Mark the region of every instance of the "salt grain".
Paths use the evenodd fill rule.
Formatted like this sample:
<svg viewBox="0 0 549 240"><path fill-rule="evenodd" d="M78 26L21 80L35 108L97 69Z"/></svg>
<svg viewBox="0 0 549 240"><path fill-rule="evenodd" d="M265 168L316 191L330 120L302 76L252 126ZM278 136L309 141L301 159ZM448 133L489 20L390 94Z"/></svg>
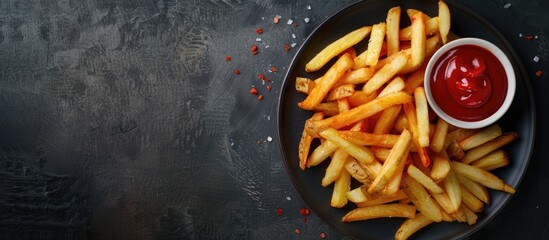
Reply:
<svg viewBox="0 0 549 240"><path fill-rule="evenodd" d="M257 42L261 42L263 40L260 38L256 38L255 41Z"/></svg>
<svg viewBox="0 0 549 240"><path fill-rule="evenodd" d="M293 22L293 20L289 19L287 22L288 25L291 25Z"/></svg>
<svg viewBox="0 0 549 240"><path fill-rule="evenodd" d="M539 57L537 56L536 55L533 59L534 62L539 62Z"/></svg>
<svg viewBox="0 0 549 240"><path fill-rule="evenodd" d="M273 138L269 136L268 135L267 140L268 142L272 142Z"/></svg>
<svg viewBox="0 0 549 240"><path fill-rule="evenodd" d="M290 197L286 197L287 200L290 201L291 201L291 198Z"/></svg>
<svg viewBox="0 0 549 240"><path fill-rule="evenodd" d="M310 22L310 18L304 18L305 23L309 23Z"/></svg>
<svg viewBox="0 0 549 240"><path fill-rule="evenodd" d="M307 7L307 10L311 10L312 8L309 4Z"/></svg>
<svg viewBox="0 0 549 240"><path fill-rule="evenodd" d="M292 34L292 38L294 38L295 40L296 36L295 34L294 34Z"/></svg>
<svg viewBox="0 0 549 240"><path fill-rule="evenodd" d="M292 48L296 46L298 44L296 43L292 43L291 46Z"/></svg>
<svg viewBox="0 0 549 240"><path fill-rule="evenodd" d="M504 8L507 9L510 7L511 7L511 3L508 3L504 5Z"/></svg>
<svg viewBox="0 0 549 240"><path fill-rule="evenodd" d="M521 33L519 33L519 37L523 37L523 34Z"/></svg>

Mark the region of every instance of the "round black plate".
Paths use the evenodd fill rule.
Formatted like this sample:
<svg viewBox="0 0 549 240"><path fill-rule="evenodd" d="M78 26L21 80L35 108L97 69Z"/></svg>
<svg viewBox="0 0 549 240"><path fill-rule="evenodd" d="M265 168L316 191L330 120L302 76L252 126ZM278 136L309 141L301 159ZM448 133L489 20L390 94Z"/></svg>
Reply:
<svg viewBox="0 0 549 240"><path fill-rule="evenodd" d="M387 11L393 6L401 6L403 10L402 19L406 19L404 9L413 8L419 9L431 16L436 16L438 11L437 1L411 0L373 0L354 4L340 11L320 25L305 42L298 52L289 69L282 87L278 108L278 128L279 142L287 171L299 193L312 210L326 222L340 231L352 237L363 239L392 239L398 227L404 219L381 219L349 223L342 223L341 217L355 207L350 204L341 210L329 206L333 186L323 188L320 183L328 163L302 171L298 168L298 145L305 120L313 114L297 108L297 103L303 100L305 96L296 92L294 86L296 76L307 76L313 78L326 71L326 67L314 74L304 72L306 62L327 45L347 33L364 25L371 25L385 20ZM512 186L517 187L527 167L533 148L535 129L535 110L532 91L527 74L517 55L509 44L493 25L471 10L454 2L448 1L452 16L452 31L461 37L478 37L489 41L500 47L510 58L517 76L517 89L514 101L508 112L499 122L504 131L516 131L519 135L519 140L506 147L511 159L512 163L508 166L493 172ZM476 224L470 226L465 223L442 223L432 224L414 235L413 239L453 239L465 237L482 227L499 212L513 195L491 190L491 204L487 205L482 213L479 213L479 219ZM361 52L366 47L364 43L355 47ZM409 24L408 20L403 20L403 24Z"/></svg>

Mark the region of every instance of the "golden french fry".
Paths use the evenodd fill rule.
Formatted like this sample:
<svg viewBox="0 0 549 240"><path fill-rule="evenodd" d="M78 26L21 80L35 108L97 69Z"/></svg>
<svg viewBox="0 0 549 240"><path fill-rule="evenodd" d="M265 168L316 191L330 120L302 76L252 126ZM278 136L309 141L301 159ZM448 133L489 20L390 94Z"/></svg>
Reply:
<svg viewBox="0 0 549 240"><path fill-rule="evenodd" d="M412 139L412 143L414 144L419 155L420 156L422 165L425 167L429 166L431 161L429 156L427 147L421 147L419 142L418 125L417 121L416 110L413 103L409 102L407 102L403 104L404 115L405 114L407 120L408 126L413 135Z"/></svg>
<svg viewBox="0 0 549 240"><path fill-rule="evenodd" d="M369 102L354 108L348 111L326 119L322 120L307 121L306 126L308 133L314 136L319 132L329 127L337 129L347 126L372 116L391 106L412 101L412 97L408 94L401 92L397 92L395 93L391 93L380 98L377 98Z"/></svg>
<svg viewBox="0 0 549 240"><path fill-rule="evenodd" d="M392 78L402 69L406 66L408 59L404 53L400 52L395 54L395 58L390 62L386 64L378 71L373 75L371 79L367 81L362 90L368 95L373 93L376 91L384 84Z"/></svg>
<svg viewBox="0 0 549 240"><path fill-rule="evenodd" d="M500 126L498 124L494 124L474 134L469 137L462 140L458 142L459 146L465 151L469 150L496 138L502 135L502 131Z"/></svg>
<svg viewBox="0 0 549 240"><path fill-rule="evenodd" d="M321 51L312 59L306 64L305 69L308 72L312 72L316 71L320 69L334 57L335 57L349 48L361 41L370 34L371 26L365 26L351 32L330 44Z"/></svg>
<svg viewBox="0 0 549 240"><path fill-rule="evenodd" d="M471 210L466 206L463 206L463 209L465 213L467 220L468 225L472 225L475 224L478 218L478 216Z"/></svg>
<svg viewBox="0 0 549 240"><path fill-rule="evenodd" d="M410 199L420 212L429 219L435 222L439 222L442 220L442 216L441 211L428 193L421 184L416 181L409 175L405 175L403 180L404 180L405 187L404 190L410 198Z"/></svg>
<svg viewBox="0 0 549 240"><path fill-rule="evenodd" d="M309 94L309 93L316 85L316 83L312 80L308 78L300 77L296 77L296 81L295 86L297 91L305 94Z"/></svg>
<svg viewBox="0 0 549 240"><path fill-rule="evenodd" d="M426 40L425 55L427 56L431 56L442 46L439 34L431 37Z"/></svg>
<svg viewBox="0 0 549 240"><path fill-rule="evenodd" d="M382 162L385 162L390 152L390 149L386 148L376 147L371 147L371 150L374 154L376 158L377 159Z"/></svg>
<svg viewBox="0 0 549 240"><path fill-rule="evenodd" d="M455 171L460 174L489 188L500 190L511 193L515 193L515 189L507 184L501 179L489 172L483 170L479 168L462 163L461 162L453 161L452 163Z"/></svg>
<svg viewBox="0 0 549 240"><path fill-rule="evenodd" d="M406 128L408 128L408 123L404 113L400 113L397 117L393 126L393 130L398 133L400 133Z"/></svg>
<svg viewBox="0 0 549 240"><path fill-rule="evenodd" d="M465 155L461 161L467 164L477 160L485 156L495 150L510 143L518 138L518 134L514 132L506 133L492 140L474 148L468 151Z"/></svg>
<svg viewBox="0 0 549 240"><path fill-rule="evenodd" d="M510 162L509 158L507 154L504 150L497 150L471 163L471 165L482 169L488 171L504 166L508 165Z"/></svg>
<svg viewBox="0 0 549 240"><path fill-rule="evenodd" d="M425 26L425 19L423 13L416 13L412 18L412 23L411 28L412 26L411 47L412 51L411 52L411 63L412 67L416 68L420 66L424 62L425 56L426 43Z"/></svg>
<svg viewBox="0 0 549 240"><path fill-rule="evenodd" d="M392 194L388 195L377 193L367 193L367 189L364 185L360 187L362 196L364 196L364 201L356 202L356 203L358 207L365 207L378 205L392 202L407 198L408 197L404 191L400 190Z"/></svg>
<svg viewBox="0 0 549 240"><path fill-rule="evenodd" d="M311 144L313 140L313 137L308 134L305 130L303 130L298 149L299 157L300 161L299 165L302 170L305 170L307 164L307 160L309 153ZM309 119L318 120L319 120L323 118L323 114L321 113L316 113Z"/></svg>
<svg viewBox="0 0 549 240"><path fill-rule="evenodd" d="M361 189L361 187L360 187L353 189L345 194L347 195L345 195L348 200L354 203L364 202L368 200L363 193Z"/></svg>
<svg viewBox="0 0 549 240"><path fill-rule="evenodd" d="M425 19L426 21L430 19L431 19L431 17L427 15L423 12L417 9L407 9L406 12L409 18L412 19L412 16L418 13L423 13L425 15Z"/></svg>
<svg viewBox="0 0 549 240"><path fill-rule="evenodd" d="M461 159L465 156L465 152L460 148L458 143L457 142L453 142L447 149L447 151L448 155L454 158Z"/></svg>
<svg viewBox="0 0 549 240"><path fill-rule="evenodd" d="M434 157L433 158L433 164L430 173L430 177L436 182L442 181L448 174L451 168L451 164L449 159L440 156L436 156Z"/></svg>
<svg viewBox="0 0 549 240"><path fill-rule="evenodd" d="M392 134L376 134L364 132L350 131L339 131L340 135L346 140L350 142L358 145L369 146L374 146L390 148L393 147L399 136Z"/></svg>
<svg viewBox="0 0 549 240"><path fill-rule="evenodd" d="M340 176L335 182L331 200L331 206L336 208L340 208L344 207L347 203L348 199L345 197L346 193L350 191L351 181L351 175L346 170L342 170Z"/></svg>
<svg viewBox="0 0 549 240"><path fill-rule="evenodd" d="M444 211L444 212L448 214L452 214L459 210L458 209L451 201L447 193L442 193L438 194L436 193L431 193L431 195L433 198L439 205Z"/></svg>
<svg viewBox="0 0 549 240"><path fill-rule="evenodd" d="M483 203L477 198L469 191L463 186L461 184L461 192L462 200L463 204L471 210L475 212L479 212L483 210Z"/></svg>
<svg viewBox="0 0 549 240"><path fill-rule="evenodd" d="M460 185L453 170L450 170L450 171L446 177L443 181L444 188L446 193L447 193L451 203L454 207L456 209L458 209L461 204L462 200Z"/></svg>
<svg viewBox="0 0 549 240"><path fill-rule="evenodd" d="M423 65L413 73L406 79L405 83L405 87L403 91L412 94L416 88L422 85L424 81L424 78L426 65Z"/></svg>
<svg viewBox="0 0 549 240"><path fill-rule="evenodd" d="M449 131L445 140L443 149L447 149L451 144L456 143L474 134L480 130L472 129L464 129L458 128L458 129L451 131Z"/></svg>
<svg viewBox="0 0 549 240"><path fill-rule="evenodd" d="M434 222L432 220L426 217L422 214L421 213L417 213L414 218L410 218L404 221L400 226L396 232L395 236L395 240L405 240L407 239L416 232Z"/></svg>
<svg viewBox="0 0 549 240"><path fill-rule="evenodd" d="M436 127L431 141L430 142L430 149L437 153L441 152L444 146L444 142L446 137L449 124L444 120L442 118L438 118L437 121Z"/></svg>
<svg viewBox="0 0 549 240"><path fill-rule="evenodd" d="M374 181L370 186L368 190L370 193L381 190L388 182L393 175L397 170L401 162L407 160L403 157L407 156L409 148L411 136L410 131L404 130L398 138L393 147L388 157L384 163L381 170L376 177Z"/></svg>
<svg viewBox="0 0 549 240"><path fill-rule="evenodd" d="M404 173L404 169L407 161L411 161L411 159L409 159L409 152L406 152L404 156L403 157L404 160L400 161L399 165L395 171L395 173L389 180L385 188L382 189L381 192L386 195L391 195L395 193L400 189L401 185L401 181L403 177Z"/></svg>
<svg viewBox="0 0 549 240"><path fill-rule="evenodd" d="M355 70L347 72L338 82L337 85L350 84L359 84L364 83L370 79L374 74L375 72L376 71L370 68L360 68Z"/></svg>
<svg viewBox="0 0 549 240"><path fill-rule="evenodd" d="M435 17L427 19L429 17L425 15L424 14L425 22L424 21L425 29L425 34L428 35L432 35L439 32L439 17ZM402 41L410 41L412 37L412 26L407 26L409 27L404 28L399 31L399 39Z"/></svg>
<svg viewBox="0 0 549 240"><path fill-rule="evenodd" d="M333 88L329 93L326 100L328 101L332 101L337 100L348 97L354 94L355 91L354 86L353 84L343 84L345 85L340 85Z"/></svg>
<svg viewBox="0 0 549 240"><path fill-rule="evenodd" d="M400 43L399 36L400 23L401 9L398 5L397 7L390 8L387 14L386 23L386 31L387 53L388 56L392 55L398 52L400 47L399 48Z"/></svg>
<svg viewBox="0 0 549 240"><path fill-rule="evenodd" d="M382 22L372 26L370 39L369 40L367 50L362 53L355 58L355 62L352 68L354 70L368 66L371 67L375 67L380 56L381 50L383 45L383 41L385 37L386 29L386 23Z"/></svg>
<svg viewBox="0 0 549 240"><path fill-rule="evenodd" d="M481 184L471 180L468 178L460 174L456 174L456 176L461 185L461 186L465 187L468 191L481 201L487 204L491 203L490 202L490 196L486 188L482 185Z"/></svg>
<svg viewBox="0 0 549 240"><path fill-rule="evenodd" d="M419 87L414 90L414 95L416 107L416 113L418 128L418 140L420 147L428 147L430 142L429 137L430 130L429 119L429 113L428 106L425 94L423 87Z"/></svg>
<svg viewBox="0 0 549 240"><path fill-rule="evenodd" d="M371 94L369 95L365 93L362 91L354 91L356 92L352 95L348 97L348 99L350 106L354 107L362 105L371 101L377 98L377 93Z"/></svg>
<svg viewBox="0 0 549 240"><path fill-rule="evenodd" d="M383 90L379 93L378 97L381 97L387 95L388 93L397 92L403 90L403 89L405 85L404 80L400 77L395 77L394 79L387 84Z"/></svg>
<svg viewBox="0 0 549 240"><path fill-rule="evenodd" d="M450 31L451 19L450 15L450 11L447 4L442 1L439 1L438 4L439 5L438 14L439 19L438 21L440 34L442 39L443 44L446 44L448 41L448 35Z"/></svg>
<svg viewBox="0 0 549 240"><path fill-rule="evenodd" d="M410 165L407 170L408 175L411 177L430 191L434 193L443 193L444 191L440 186L435 183L432 179L416 167L414 165Z"/></svg>
<svg viewBox="0 0 549 240"><path fill-rule="evenodd" d="M322 180L322 186L325 187L327 186L338 179L343 169L345 162L349 156L348 153L341 149L337 149L334 153L330 162L330 163L326 169L326 172L324 177ZM355 124L351 130L352 131L360 131L362 123L363 122L358 122L360 123ZM342 109L342 111L347 111L343 109Z"/></svg>
<svg viewBox="0 0 549 240"><path fill-rule="evenodd" d="M375 160L375 157L371 151L367 148L363 146L357 145L350 142L341 137L341 136L337 130L332 128L328 128L320 133L320 136L334 143L341 149L347 152L351 156L352 156L360 162L365 163L370 163Z"/></svg>
<svg viewBox="0 0 549 240"><path fill-rule="evenodd" d="M396 105L388 108L383 111L380 116L374 127L373 133L378 134L385 134L390 132L390 131L393 127L394 123L400 112L402 107L401 105Z"/></svg>
<svg viewBox="0 0 549 240"><path fill-rule="evenodd" d="M341 56L338 60L326 73L321 79L317 85L310 92L306 99L299 103L298 104L299 107L305 110L314 110L315 106L322 102L330 90L345 73L345 72L351 68L353 64L353 60L350 55L351 54L346 53Z"/></svg>
<svg viewBox="0 0 549 240"><path fill-rule="evenodd" d="M344 167L346 171L350 173L352 177L358 181L363 184L370 184L374 179L377 173L373 171L370 169L361 167L361 166L354 158L350 157L348 157L345 163Z"/></svg>
<svg viewBox="0 0 549 240"><path fill-rule="evenodd" d="M461 222L467 222L467 218L464 209L464 205L461 205L455 212L451 213L449 213L449 215L454 221Z"/></svg>
<svg viewBox="0 0 549 240"><path fill-rule="evenodd" d="M311 154L308 159L306 163L307 168L314 166L315 166L321 163L329 157L336 150L338 146L332 142L326 140L321 143Z"/></svg>
<svg viewBox="0 0 549 240"><path fill-rule="evenodd" d="M347 98L342 98L337 100L338 111L341 112L345 112L349 110L350 110L350 106Z"/></svg>
<svg viewBox="0 0 549 240"><path fill-rule="evenodd" d="M382 204L384 205L379 205L359 208L353 209L342 218L342 222L351 222L355 221L373 219L387 217L394 217L411 218L415 217L416 207L410 205L400 204Z"/></svg>
<svg viewBox="0 0 549 240"><path fill-rule="evenodd" d="M317 105L314 109L315 112L321 112L325 115L323 116L334 116L338 114L339 114L338 105L336 102L327 102L325 103L321 103Z"/></svg>

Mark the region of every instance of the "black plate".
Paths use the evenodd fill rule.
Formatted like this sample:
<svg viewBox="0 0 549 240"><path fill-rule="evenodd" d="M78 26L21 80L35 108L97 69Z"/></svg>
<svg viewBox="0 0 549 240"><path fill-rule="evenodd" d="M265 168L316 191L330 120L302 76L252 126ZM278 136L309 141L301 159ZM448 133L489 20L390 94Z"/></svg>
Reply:
<svg viewBox="0 0 549 240"><path fill-rule="evenodd" d="M314 74L304 72L306 62L324 47L338 38L353 30L365 25L371 25L385 20L387 11L393 6L401 6L403 10L402 18L406 19L404 10L410 8L420 9L431 16L437 15L438 6L436 1L413 0L400 1L396 0L373 0L354 4L340 11L320 25L305 42L298 52L289 69L284 82L279 101L277 122L280 145L286 168L296 188L304 200L314 212L330 225L349 236L362 239L392 239L398 227L404 219L381 219L349 223L342 223L341 217L355 207L350 204L344 209L336 209L329 206L331 194L333 187L323 188L320 183L327 163L301 172L298 166L298 144L305 120L312 114L298 108L296 104L304 99L304 95L297 93L294 87L296 76L316 77L326 71L326 67ZM517 55L510 45L494 26L473 11L452 1L447 1L452 15L452 31L462 37L478 37L489 41L500 47L509 57L515 69L517 80L517 88L514 101L508 112L499 122L504 131L516 131L519 135L519 140L506 148L511 158L512 164L493 172L512 186L517 187L525 172L533 149L535 129L535 110L532 90L526 72ZM500 211L513 195L491 190L491 202L479 216L477 223L472 226L462 223L442 223L432 224L414 235L414 239L454 239L464 237L481 228ZM364 50L363 43L356 46L357 50ZM402 24L410 24L404 20Z"/></svg>

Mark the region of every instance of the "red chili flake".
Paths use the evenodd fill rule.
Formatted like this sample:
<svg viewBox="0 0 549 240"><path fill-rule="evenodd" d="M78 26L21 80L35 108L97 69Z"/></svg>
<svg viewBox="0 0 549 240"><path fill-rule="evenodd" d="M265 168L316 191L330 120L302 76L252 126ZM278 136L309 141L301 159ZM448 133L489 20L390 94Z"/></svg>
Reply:
<svg viewBox="0 0 549 240"><path fill-rule="evenodd" d="M281 216L283 212L283 210L280 206L277 210L278 217L279 216Z"/></svg>
<svg viewBox="0 0 549 240"><path fill-rule="evenodd" d="M263 29L261 28L257 28L256 31L257 34L262 34L263 33Z"/></svg>
<svg viewBox="0 0 549 240"><path fill-rule="evenodd" d="M267 88L268 91L271 91L272 87L273 86L268 85Z"/></svg>
<svg viewBox="0 0 549 240"><path fill-rule="evenodd" d="M298 22L294 22L293 26L296 27L298 27Z"/></svg>
<svg viewBox="0 0 549 240"><path fill-rule="evenodd" d="M309 215L310 215L310 210L307 208L304 207L300 209L300 214L305 217Z"/></svg>
<svg viewBox="0 0 549 240"><path fill-rule="evenodd" d="M258 53L258 49L257 45L254 44L250 49L252 51L253 55L256 55Z"/></svg>
<svg viewBox="0 0 549 240"><path fill-rule="evenodd" d="M236 69L235 72L235 74L238 74L236 75L240 74L240 70L238 69Z"/></svg>
<svg viewBox="0 0 549 240"><path fill-rule="evenodd" d="M259 73L258 78L264 81L266 80L266 78L264 74L260 74Z"/></svg>
<svg viewBox="0 0 549 240"><path fill-rule="evenodd" d="M251 87L250 92L250 94L255 95L259 94L258 93L257 89L255 87Z"/></svg>
<svg viewBox="0 0 549 240"><path fill-rule="evenodd" d="M273 22L276 24L278 24L280 19L278 17L274 17Z"/></svg>
<svg viewBox="0 0 549 240"><path fill-rule="evenodd" d="M276 67L271 67L270 70L275 73L279 71L278 70Z"/></svg>
<svg viewBox="0 0 549 240"><path fill-rule="evenodd" d="M259 95L257 98L258 102L259 101L263 100L263 95Z"/></svg>
<svg viewBox="0 0 549 240"><path fill-rule="evenodd" d="M283 46L285 51L289 51L291 49L290 45L286 44L284 44L284 46Z"/></svg>
<svg viewBox="0 0 549 240"><path fill-rule="evenodd" d="M532 40L533 38L533 36L531 35L526 35L525 38L527 40Z"/></svg>
<svg viewBox="0 0 549 240"><path fill-rule="evenodd" d="M300 234L301 233L299 229L297 228L293 231L297 234Z"/></svg>
<svg viewBox="0 0 549 240"><path fill-rule="evenodd" d="M256 144L261 144L262 142L261 138L260 140L259 138L256 142Z"/></svg>
<svg viewBox="0 0 549 240"><path fill-rule="evenodd" d="M305 217L303 217L303 223L307 223L307 218Z"/></svg>
<svg viewBox="0 0 549 240"><path fill-rule="evenodd" d="M539 70L535 73L537 77L539 77L544 73L540 70Z"/></svg>
<svg viewBox="0 0 549 240"><path fill-rule="evenodd" d="M226 61L231 61L231 57L227 55L225 58Z"/></svg>
<svg viewBox="0 0 549 240"><path fill-rule="evenodd" d="M321 238L324 239L326 238L326 234L323 232L321 232L320 235Z"/></svg>

